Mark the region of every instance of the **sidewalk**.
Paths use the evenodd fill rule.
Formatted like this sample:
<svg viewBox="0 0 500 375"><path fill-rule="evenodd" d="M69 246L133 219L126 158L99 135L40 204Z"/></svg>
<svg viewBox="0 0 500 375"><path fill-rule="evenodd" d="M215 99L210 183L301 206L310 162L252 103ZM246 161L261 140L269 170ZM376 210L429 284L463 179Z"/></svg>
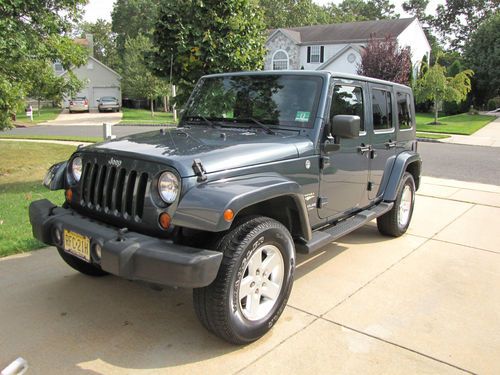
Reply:
<svg viewBox="0 0 500 375"><path fill-rule="evenodd" d="M500 186L487 185L424 177L416 201L414 216L408 234L396 239L380 236L373 222L312 255L298 255L295 284L288 305L276 326L262 339L248 346L238 347L229 345L206 332L196 319L192 307L191 290L168 288L158 291L140 283L131 282L114 277L92 278L77 273L63 263L53 247L0 260L0 370L20 355L30 363L30 374L371 374L454 374L469 373L500 374L500 243Z"/></svg>
<svg viewBox="0 0 500 375"><path fill-rule="evenodd" d="M468 145L485 146L496 147L500 147L500 116L485 126L481 129L469 136L461 135L450 135L450 137L437 140L438 142L458 144Z"/></svg>

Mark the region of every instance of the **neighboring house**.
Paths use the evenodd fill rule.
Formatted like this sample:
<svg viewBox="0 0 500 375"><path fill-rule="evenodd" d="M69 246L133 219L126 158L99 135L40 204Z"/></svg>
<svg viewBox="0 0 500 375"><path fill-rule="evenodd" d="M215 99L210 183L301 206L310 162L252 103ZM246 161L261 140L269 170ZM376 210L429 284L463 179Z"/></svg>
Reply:
<svg viewBox="0 0 500 375"><path fill-rule="evenodd" d="M98 103L97 100L104 96L112 96L117 98L121 101L121 76L113 70L93 57L93 39L91 35L87 35L85 39L76 39L75 42L88 47L90 53L89 58L86 64L71 70L77 78L87 83L86 86L75 96L85 96L89 101L90 108L97 108ZM54 67L55 71L61 75L67 74L67 71L63 71L62 66L55 62ZM70 98L65 98L63 106L68 107Z"/></svg>
<svg viewBox="0 0 500 375"><path fill-rule="evenodd" d="M417 18L402 19L370 21L337 24L275 29L270 31L266 46L268 52L265 59L265 70L301 69L310 70L325 70L356 74L358 65L361 61L361 54L371 37L378 38L384 38L388 35L396 38L400 47L410 46L414 73L418 71L424 55L429 59L431 48L420 23Z"/></svg>

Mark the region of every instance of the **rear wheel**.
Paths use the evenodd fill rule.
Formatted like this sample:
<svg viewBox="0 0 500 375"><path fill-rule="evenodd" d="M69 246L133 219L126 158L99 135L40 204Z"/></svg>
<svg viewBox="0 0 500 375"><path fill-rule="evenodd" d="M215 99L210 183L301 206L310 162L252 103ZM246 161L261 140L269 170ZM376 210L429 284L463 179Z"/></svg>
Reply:
<svg viewBox="0 0 500 375"><path fill-rule="evenodd" d="M193 296L195 311L202 324L209 330L226 341L236 344L245 344L257 340L270 330L283 311L291 291L295 266L295 254L293 241L289 232L281 223L267 217L256 217L243 221L228 232L218 241L216 248L225 254L216 280L207 287L194 289Z"/></svg>
<svg viewBox="0 0 500 375"><path fill-rule="evenodd" d="M385 235L396 237L403 235L407 230L409 226L413 212L415 196L415 183L413 177L409 172L405 172L400 182L397 197L393 207L391 210L377 219L377 225L380 232Z"/></svg>
<svg viewBox="0 0 500 375"><path fill-rule="evenodd" d="M91 276L104 276L109 274L101 269L101 268L90 263L88 263L69 254L62 249L58 247L57 249L62 259L71 267L81 273Z"/></svg>

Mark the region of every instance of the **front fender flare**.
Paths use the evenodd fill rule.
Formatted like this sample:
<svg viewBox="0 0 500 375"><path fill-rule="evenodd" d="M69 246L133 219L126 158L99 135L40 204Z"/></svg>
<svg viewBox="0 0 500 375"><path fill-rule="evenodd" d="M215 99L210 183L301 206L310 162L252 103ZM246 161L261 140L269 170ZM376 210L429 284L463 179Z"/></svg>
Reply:
<svg viewBox="0 0 500 375"><path fill-rule="evenodd" d="M50 190L59 190L65 188L65 173L67 165L67 161L63 161L53 165L49 168L47 172L43 181L43 185Z"/></svg>
<svg viewBox="0 0 500 375"><path fill-rule="evenodd" d="M226 209L231 209L236 215L243 209L258 203L277 197L287 196L292 198L299 213L300 224L303 237L307 239L311 237L311 231L305 201L299 184L278 174L256 174L248 176L239 177L200 184L195 186L185 193L181 199L172 220L173 225L213 232L227 231L233 224L224 220L223 214Z"/></svg>

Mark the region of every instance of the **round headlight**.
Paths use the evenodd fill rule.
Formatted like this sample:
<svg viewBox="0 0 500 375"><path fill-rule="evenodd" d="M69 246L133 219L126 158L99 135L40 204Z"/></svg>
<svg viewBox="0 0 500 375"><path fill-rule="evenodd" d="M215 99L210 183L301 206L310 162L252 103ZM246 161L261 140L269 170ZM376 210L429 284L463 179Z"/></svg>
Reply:
<svg viewBox="0 0 500 375"><path fill-rule="evenodd" d="M80 157L76 157L72 160L71 165L71 172L73 177L76 182L79 182L81 178L82 172L82 160Z"/></svg>
<svg viewBox="0 0 500 375"><path fill-rule="evenodd" d="M173 173L169 172L165 172L161 174L158 183L158 191L160 196L162 200L169 204L175 201L177 197L179 189L179 182L177 178Z"/></svg>

